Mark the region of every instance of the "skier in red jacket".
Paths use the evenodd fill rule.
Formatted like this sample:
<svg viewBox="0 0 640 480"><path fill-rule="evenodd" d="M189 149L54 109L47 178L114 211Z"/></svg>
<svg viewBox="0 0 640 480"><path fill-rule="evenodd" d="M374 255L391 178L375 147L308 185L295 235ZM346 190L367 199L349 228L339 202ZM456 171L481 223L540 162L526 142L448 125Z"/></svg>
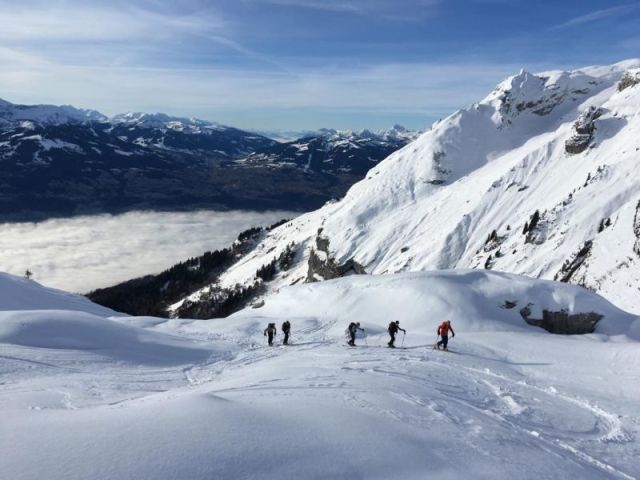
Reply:
<svg viewBox="0 0 640 480"><path fill-rule="evenodd" d="M449 331L451 331L452 337L455 337L455 333L453 329L449 320L446 320L438 326L437 330L437 334L441 337L441 340L437 342L436 346L439 351L442 345L443 350L447 351L447 348Z"/></svg>

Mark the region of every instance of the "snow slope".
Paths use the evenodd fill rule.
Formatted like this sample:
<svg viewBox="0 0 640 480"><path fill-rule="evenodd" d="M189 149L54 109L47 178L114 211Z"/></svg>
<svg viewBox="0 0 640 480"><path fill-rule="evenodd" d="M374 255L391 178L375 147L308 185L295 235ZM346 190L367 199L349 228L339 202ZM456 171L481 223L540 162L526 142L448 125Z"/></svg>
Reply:
<svg viewBox="0 0 640 480"><path fill-rule="evenodd" d="M84 296L56 289L44 287L33 280L6 273L0 271L0 311L11 310L57 310L78 311L100 316L118 315L114 311L91 302Z"/></svg>
<svg viewBox="0 0 640 480"><path fill-rule="evenodd" d="M35 312L0 311L0 451L0 470L4 479L97 479L325 478L410 479L437 478L584 478L640 478L638 455L640 381L640 318L623 312L596 295L578 287L492 272L458 271L344 278L318 284L287 287L268 299L262 308L244 310L226 320L204 321L124 317L100 318L89 313L42 310ZM532 305L534 313L543 308L579 313L594 311L604 315L594 335L558 336L524 324L516 309L503 308L505 300ZM293 322L292 347L265 347L261 329L270 321L280 322L286 318ZM452 354L431 350L437 323L450 317L457 335L451 340ZM402 349L385 349L387 321L397 317L408 331ZM344 345L344 327L357 318L368 333L354 349ZM16 279L15 292L26 285Z"/></svg>
<svg viewBox="0 0 640 480"><path fill-rule="evenodd" d="M219 283L223 288L254 283L256 271L279 255L293 241L297 246L296 264L267 285L268 292L307 278L308 260L320 228L337 265L353 259L372 274L459 268L486 268L575 283L597 291L617 305L640 313L640 184L637 173L640 154L640 83L621 82L622 77L635 78L640 70L640 60L630 60L616 65L533 74L523 71L499 84L485 99L434 124L429 131L370 170L365 179L354 185L343 199L277 228L252 252L223 275ZM570 154L565 143L577 140L584 142L585 151ZM524 232L538 210L539 220L530 232Z"/></svg>

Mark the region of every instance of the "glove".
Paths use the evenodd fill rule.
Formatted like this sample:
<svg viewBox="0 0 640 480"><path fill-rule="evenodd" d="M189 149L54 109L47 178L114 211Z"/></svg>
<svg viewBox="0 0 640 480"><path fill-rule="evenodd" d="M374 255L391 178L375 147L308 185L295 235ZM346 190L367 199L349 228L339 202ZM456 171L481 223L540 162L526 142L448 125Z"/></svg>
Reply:
<svg viewBox="0 0 640 480"><path fill-rule="evenodd" d="M452 333L452 338L456 337L455 336L455 333Z"/></svg>

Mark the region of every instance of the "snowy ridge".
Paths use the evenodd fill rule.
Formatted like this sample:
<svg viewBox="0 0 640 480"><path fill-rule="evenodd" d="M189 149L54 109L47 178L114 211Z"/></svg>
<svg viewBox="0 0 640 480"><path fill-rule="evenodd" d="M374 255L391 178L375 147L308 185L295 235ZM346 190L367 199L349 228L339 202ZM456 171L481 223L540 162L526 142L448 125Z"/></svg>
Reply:
<svg viewBox="0 0 640 480"><path fill-rule="evenodd" d="M0 271L0 310L4 311L33 310L55 310L78 311L100 316L118 315L114 311L91 302L86 297L51 288L44 287L33 280L5 273Z"/></svg>
<svg viewBox="0 0 640 480"><path fill-rule="evenodd" d="M217 123L195 118L176 117L161 113L152 114L141 112L129 112L112 116L110 120L113 124L122 124L146 128L152 128L167 129L187 133L205 133L212 130L224 130L230 128Z"/></svg>
<svg viewBox="0 0 640 480"><path fill-rule="evenodd" d="M62 478L69 480L259 478L273 479L372 478L524 478L636 479L640 474L637 458L640 318L621 311L602 298L579 287L487 271L458 271L376 276L355 276L316 284L287 287L267 299L263 308L243 310L227 320L207 321L107 316L79 311L51 310L7 311L0 305L0 410L4 416L0 426L0 471L11 480ZM523 321L517 308L530 303L534 317L543 309L603 314L595 334L580 336L552 335ZM279 324L288 318L293 324L291 347L266 347L262 331L269 321ZM15 277L5 276L2 285L46 308L49 293ZM436 326L445 318L451 318L456 334L449 354L432 350ZM355 319L367 330L355 349L345 346L344 328ZM385 348L387 323L399 318L407 336L398 338L396 350Z"/></svg>
<svg viewBox="0 0 640 480"><path fill-rule="evenodd" d="M364 130L356 132L349 130L322 129L315 133L309 134L295 140L281 143L257 151L244 158L234 161L237 166L248 166L259 165L274 169L281 168L301 168L305 173L358 175L360 179L379 161L417 138L418 132L409 131L397 125L390 129L374 132Z"/></svg>
<svg viewBox="0 0 640 480"><path fill-rule="evenodd" d="M640 66L640 60L631 60L610 66L533 74L523 71L499 84L485 99L438 122L429 131L370 170L365 179L353 186L344 199L302 216L274 231L251 253L222 275L221 286L253 283L256 270L283 251L292 241L297 245L296 265L266 285L269 291L307 279L308 261L311 249L315 249L319 228L337 265L354 260L372 274L455 268L486 268L575 283L596 290L621 307L639 312L640 257L634 249L639 237L634 225L640 202L640 182L636 179L640 132L640 86L631 82L623 89L620 81ZM586 144L569 149L568 141L576 135L576 128L586 133ZM579 123L588 109L599 109L586 126Z"/></svg>
<svg viewBox="0 0 640 480"><path fill-rule="evenodd" d="M4 100L0 99L0 127L4 127L22 121L32 121L40 124L57 125L68 123L81 123L87 121L107 122L108 118L99 112L92 110L78 109L69 105L58 106L52 105L20 105L11 103Z"/></svg>

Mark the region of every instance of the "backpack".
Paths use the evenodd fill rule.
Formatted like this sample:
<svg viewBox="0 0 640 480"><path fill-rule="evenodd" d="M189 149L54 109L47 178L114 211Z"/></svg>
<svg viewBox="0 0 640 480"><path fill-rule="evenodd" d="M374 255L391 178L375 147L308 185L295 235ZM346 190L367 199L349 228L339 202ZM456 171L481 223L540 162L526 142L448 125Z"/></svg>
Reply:
<svg viewBox="0 0 640 480"><path fill-rule="evenodd" d="M395 333L398 331L398 327L396 323L395 322L391 322L389 325L388 330L389 333Z"/></svg>
<svg viewBox="0 0 640 480"><path fill-rule="evenodd" d="M289 331L290 329L290 323L289 321L285 321L282 325L282 330L285 331Z"/></svg>

